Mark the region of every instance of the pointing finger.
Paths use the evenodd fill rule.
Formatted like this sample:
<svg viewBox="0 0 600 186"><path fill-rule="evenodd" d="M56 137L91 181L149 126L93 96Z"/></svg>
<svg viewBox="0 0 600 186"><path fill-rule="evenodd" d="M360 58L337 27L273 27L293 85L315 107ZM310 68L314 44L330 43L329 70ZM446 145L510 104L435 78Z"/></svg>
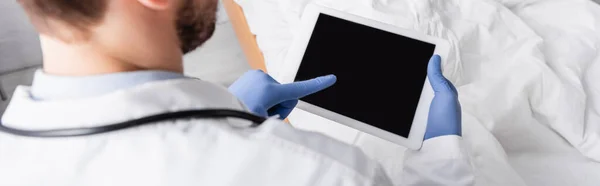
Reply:
<svg viewBox="0 0 600 186"><path fill-rule="evenodd" d="M331 86L337 81L337 77L334 75L327 75L304 81L296 82L288 84L282 85L281 88L282 94L288 96L284 99L288 100L293 99L298 99L314 93L318 92Z"/></svg>

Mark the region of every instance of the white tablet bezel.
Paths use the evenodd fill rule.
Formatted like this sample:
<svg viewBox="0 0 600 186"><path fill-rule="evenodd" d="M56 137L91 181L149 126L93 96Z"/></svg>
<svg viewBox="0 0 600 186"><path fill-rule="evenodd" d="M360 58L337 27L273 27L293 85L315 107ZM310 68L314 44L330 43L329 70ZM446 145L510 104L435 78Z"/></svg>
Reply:
<svg viewBox="0 0 600 186"><path fill-rule="evenodd" d="M447 56L449 51L449 44L444 40L426 35L415 31L404 29L347 13L313 4L307 5L302 17L301 25L294 39L283 64L270 74L281 83L292 83L295 78L309 41L318 18L321 13L325 14L382 30L418 40L436 45L434 54L440 55L444 60ZM403 137L342 115L313 105L302 101L297 105L297 108L323 117L339 123L403 146L412 149L417 150L421 147L426 129L429 107L434 95L427 78L426 78L418 105L415 114L408 138Z"/></svg>

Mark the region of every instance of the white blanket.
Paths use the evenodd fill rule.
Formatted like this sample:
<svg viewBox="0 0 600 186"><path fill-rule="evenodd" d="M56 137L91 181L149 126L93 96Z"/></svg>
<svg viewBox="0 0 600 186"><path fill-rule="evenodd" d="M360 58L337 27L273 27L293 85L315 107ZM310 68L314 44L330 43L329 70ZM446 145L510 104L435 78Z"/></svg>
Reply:
<svg viewBox="0 0 600 186"><path fill-rule="evenodd" d="M600 44L600 6L587 0L345 0L237 0L243 9L251 30L257 37L259 47L264 54L269 71L275 71L282 62L297 29L301 14L306 4L312 2L400 27L411 29L448 40L453 47L451 54L444 62L444 73L458 88L463 111L463 133L476 173L477 185L600 185L600 81ZM369 155L381 161L394 181L401 184L399 173L402 167L403 148L305 112L295 110L291 117L291 122L301 128L324 132L341 140L358 145Z"/></svg>

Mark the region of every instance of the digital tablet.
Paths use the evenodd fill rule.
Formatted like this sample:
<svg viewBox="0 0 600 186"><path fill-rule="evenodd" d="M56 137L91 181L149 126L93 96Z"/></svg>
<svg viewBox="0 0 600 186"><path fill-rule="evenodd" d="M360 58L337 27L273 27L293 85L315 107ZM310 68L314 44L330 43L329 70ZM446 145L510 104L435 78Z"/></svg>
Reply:
<svg viewBox="0 0 600 186"><path fill-rule="evenodd" d="M297 108L337 122L411 149L420 149L426 128L429 108L434 93L427 79L427 67L429 59L436 53L445 59L449 50L449 44L444 40L413 31L400 28L317 5L312 4L307 6L303 15L300 29L293 42L283 63L273 76L281 83L288 83L305 80L332 73L338 77L337 83L326 90L301 98Z"/></svg>

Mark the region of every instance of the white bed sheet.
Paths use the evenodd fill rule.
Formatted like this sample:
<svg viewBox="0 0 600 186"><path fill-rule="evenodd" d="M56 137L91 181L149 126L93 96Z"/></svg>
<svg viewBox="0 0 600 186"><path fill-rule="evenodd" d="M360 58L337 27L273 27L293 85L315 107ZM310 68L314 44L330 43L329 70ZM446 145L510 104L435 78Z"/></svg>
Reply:
<svg viewBox="0 0 600 186"><path fill-rule="evenodd" d="M444 74L458 87L463 111L463 134L476 173L477 185L600 185L600 107L600 71L600 6L588 0L260 0L236 0L243 9L251 30L257 37L258 44L265 57L268 70L275 71L282 63L305 5L312 2L397 26L414 30L449 40L453 47L451 54L443 63ZM396 183L401 183L402 157L405 149L374 137L300 110L295 110L290 117L291 122L297 127L326 133L340 140L360 146L366 153L382 162L388 173Z"/></svg>

